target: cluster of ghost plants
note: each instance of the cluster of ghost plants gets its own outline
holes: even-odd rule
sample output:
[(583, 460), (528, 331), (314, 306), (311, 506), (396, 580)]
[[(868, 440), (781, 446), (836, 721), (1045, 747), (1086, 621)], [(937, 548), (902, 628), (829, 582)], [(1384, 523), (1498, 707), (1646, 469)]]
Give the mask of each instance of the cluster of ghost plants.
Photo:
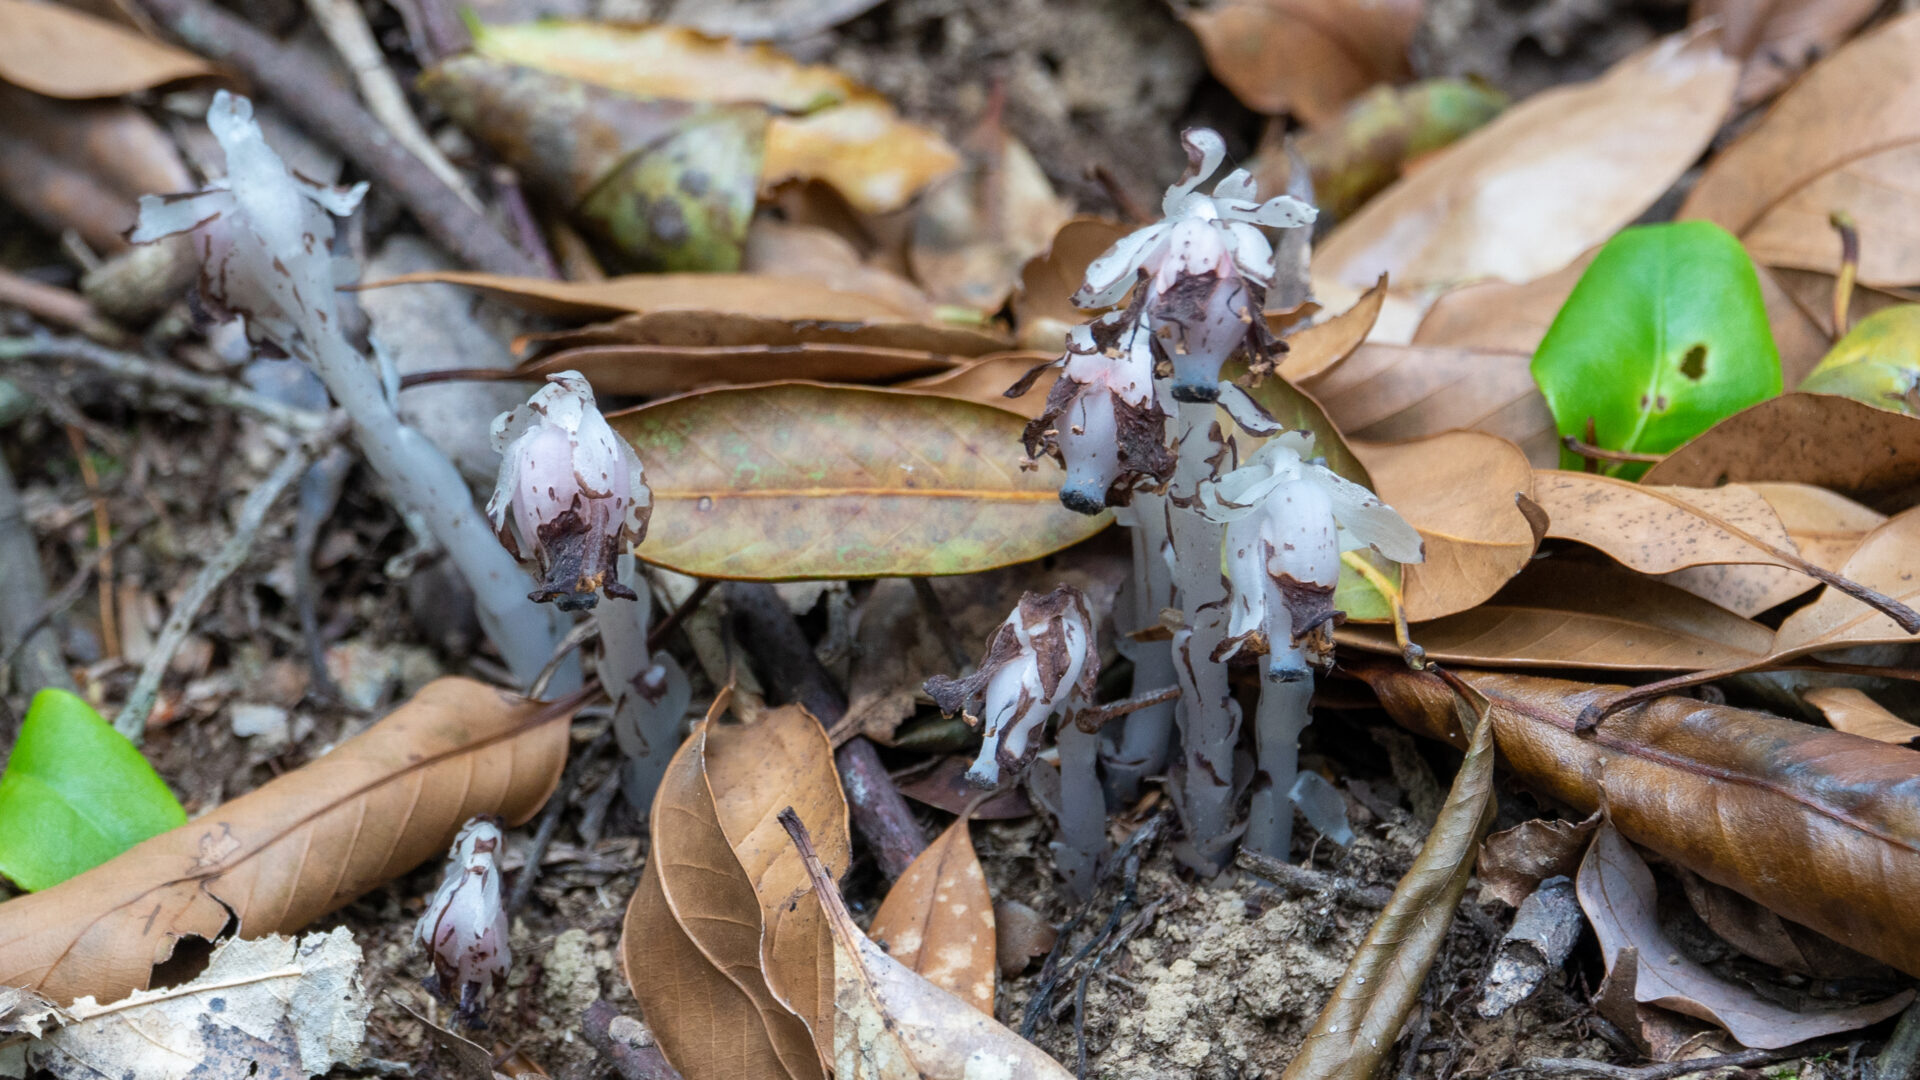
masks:
[[(1145, 777), (1166, 773), (1186, 831), (1182, 857), (1207, 872), (1222, 866), (1235, 837), (1235, 799), (1249, 784), (1234, 760), (1242, 721), (1227, 678), (1230, 663), (1258, 664), (1260, 688), (1246, 845), (1284, 858), (1288, 852), (1298, 735), (1307, 721), (1314, 669), (1329, 663), (1341, 552), (1369, 546), (1402, 564), (1422, 558), (1420, 536), (1367, 490), (1340, 478), (1315, 459), (1311, 434), (1284, 430), (1240, 385), (1220, 379), (1223, 364), (1239, 356), (1253, 373), (1269, 372), (1277, 351), (1261, 309), (1277, 273), (1266, 233), (1310, 225), (1314, 209), (1287, 195), (1260, 202), (1249, 174), (1236, 169), (1202, 195), (1226, 155), (1217, 133), (1194, 129), (1183, 136), (1191, 168), (1164, 200), (1165, 219), (1127, 236), (1091, 265), (1075, 303), (1105, 312), (1072, 332), (1043, 415), (1024, 432), (1029, 456), (1051, 456), (1065, 468), (1061, 502), (1089, 515), (1112, 508), (1134, 536), (1135, 573), (1116, 614), (1116, 648), (1133, 663), (1136, 695), (1177, 685), (1177, 699), (1137, 710), (1104, 733), (1067, 722), (1058, 731), (1057, 862), (1075, 892), (1090, 890), (1104, 849), (1106, 804), (1132, 800)], [(362, 448), (415, 527), (439, 543), (474, 589), (483, 623), (517, 677), (565, 692), (578, 670), (554, 664), (565, 624), (556, 612), (594, 608), (603, 646), (600, 676), (613, 699), (629, 797), (643, 806), (676, 746), (690, 690), (673, 660), (646, 647), (650, 606), (630, 550), (644, 538), (652, 502), (641, 461), (598, 412), (590, 385), (576, 372), (563, 372), (492, 426), (504, 465), (483, 519), (446, 456), (398, 417), (395, 383), (343, 333), (333, 290), (350, 272), (331, 255), (331, 216), (350, 213), (363, 193), (314, 186), (291, 173), (262, 137), (246, 100), (220, 92), (207, 119), (227, 155), (228, 177), (193, 195), (144, 199), (135, 241), (190, 232), (203, 258), (202, 297), (211, 310), (243, 317), (248, 337), (305, 363), (342, 407)], [(1045, 595), (1028, 594), (992, 636), (975, 674), (930, 680), (927, 690), (943, 709), (977, 715), (984, 743), (969, 778), (995, 787), (1033, 762), (1050, 718), (1090, 705), (1101, 654), (1086, 598), (1065, 585)], [(434, 958), (436, 986), (471, 1020), (509, 962), (497, 860), (503, 836), (494, 822), (471, 821), (455, 841), (446, 878), (417, 929)], [(1137, 633), (1175, 611), (1170, 642)], [(514, 558), (534, 561), (539, 583), (529, 595)], [(1041, 368), (1008, 393), (1025, 393)]]
[[(1223, 365), (1238, 356), (1254, 374), (1269, 372), (1280, 345), (1270, 334), (1261, 309), (1277, 273), (1266, 229), (1303, 228), (1314, 220), (1314, 208), (1285, 195), (1261, 201), (1247, 172), (1233, 170), (1206, 196), (1199, 189), (1226, 157), (1220, 136), (1203, 128), (1183, 134), (1190, 170), (1165, 196), (1163, 220), (1128, 235), (1091, 264), (1074, 302), (1087, 309), (1113, 308), (1071, 332), (1043, 413), (1024, 433), (1029, 455), (1053, 457), (1065, 470), (1062, 504), (1088, 515), (1112, 508), (1134, 536), (1135, 574), (1116, 615), (1119, 650), (1133, 661), (1136, 694), (1177, 684), (1177, 700), (1129, 715), (1094, 753), (1085, 732), (1063, 725), (1059, 752), (1063, 874), (1083, 891), (1104, 845), (1104, 831), (1079, 826), (1089, 794), (1104, 790), (1116, 801), (1130, 800), (1144, 777), (1165, 771), (1186, 832), (1181, 857), (1204, 871), (1221, 867), (1235, 838), (1235, 797), (1249, 786), (1252, 800), (1243, 843), (1260, 852), (1286, 858), (1296, 798), (1298, 736), (1308, 720), (1314, 673), (1331, 662), (1335, 590), (1344, 551), (1370, 547), (1401, 564), (1422, 560), (1420, 535), (1369, 491), (1337, 475), (1315, 457), (1312, 433), (1285, 430), (1238, 384), (1220, 379)], [(991, 639), (979, 673), (964, 681), (933, 679), (927, 690), (950, 712), (980, 700), (985, 745), (969, 776), (984, 784), (1033, 758), (1040, 726), (1088, 685), (1099, 663), (1085, 603), (1064, 589), (1044, 598), (1028, 597)], [(1256, 663), (1261, 680), (1255, 727), (1258, 755), (1250, 780), (1234, 765), (1242, 720), (1227, 677), (1231, 661)], [(1181, 613), (1169, 644), (1135, 639), (1168, 609)], [(1235, 429), (1259, 443), (1242, 462)], [(1025, 394), (1043, 367), (1008, 392)], [(1169, 763), (1176, 725), (1180, 757)]]

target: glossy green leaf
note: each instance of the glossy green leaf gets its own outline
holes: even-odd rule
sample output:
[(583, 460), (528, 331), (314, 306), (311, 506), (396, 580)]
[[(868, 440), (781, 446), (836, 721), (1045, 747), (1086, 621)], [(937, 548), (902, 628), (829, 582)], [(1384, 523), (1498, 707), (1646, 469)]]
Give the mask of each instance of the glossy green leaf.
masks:
[[(1235, 360), (1223, 372), (1223, 378), (1246, 385), (1249, 394), (1288, 430), (1305, 430), (1314, 433), (1316, 452), (1325, 458), (1327, 466), (1342, 477), (1373, 490), (1373, 480), (1317, 400), (1277, 375), (1262, 378), (1257, 386), (1247, 385), (1245, 364)], [(1342, 565), (1332, 605), (1353, 622), (1384, 622), (1392, 620), (1391, 604), (1367, 580), (1348, 566)], [(1397, 587), (1403, 582), (1401, 566), (1371, 551), (1363, 551), (1361, 555)], [(1220, 412), (1222, 431), (1232, 431), (1241, 447), (1240, 459), (1244, 460), (1261, 441), (1238, 430), (1224, 410)]]
[[(1628, 228), (1602, 248), (1565, 303), (1538, 348), (1531, 369), (1562, 433), (1586, 440), (1591, 419), (1595, 444), (1606, 449), (1644, 453), (1668, 452), (1734, 412), (1781, 393), (1782, 375), (1755, 269), (1738, 240), (1718, 226), (1702, 220)], [(1607, 471), (1633, 479), (1646, 470), (1644, 464), (1615, 464)], [(1563, 451), (1563, 466), (1578, 469), (1581, 460)]]
[(142, 841), (185, 823), (187, 817), (176, 799), (137, 748), (102, 719), (84, 700), (69, 692), (47, 688), (34, 697), (0, 781), (0, 874), (30, 892), (48, 888), (114, 857)]
[(1920, 305), (1906, 304), (1886, 308), (1862, 320), (1835, 345), (1800, 385), (1799, 391), (1847, 396), (1877, 407), (1920, 416)]
[(1001, 409), (957, 399), (898, 390), (795, 382), (718, 389), (672, 398), (608, 418), (638, 452), (654, 497), (649, 533), (637, 552), (642, 559), (695, 576), (743, 580), (796, 580), (964, 574), (1029, 561), (1084, 539), (1111, 524), (1111, 515), (1082, 516), (1060, 505), (1056, 470), (1026, 468), (1021, 438), (1026, 418)]

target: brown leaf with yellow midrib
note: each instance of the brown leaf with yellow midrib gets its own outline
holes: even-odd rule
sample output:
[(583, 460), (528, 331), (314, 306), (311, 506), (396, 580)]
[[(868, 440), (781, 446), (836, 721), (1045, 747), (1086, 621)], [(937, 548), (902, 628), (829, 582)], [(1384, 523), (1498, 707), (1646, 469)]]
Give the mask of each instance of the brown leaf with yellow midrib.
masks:
[(523, 699), (470, 680), (444, 677), (429, 684), (383, 720), (329, 754), (53, 888), (0, 904), (0, 984), (32, 989), (62, 1004), (84, 994), (110, 1001), (147, 986), (152, 966), (170, 957), (180, 936), (216, 937), (234, 918), (241, 937), (293, 931), (444, 851), (456, 830), (475, 814), (498, 814), (517, 825), (537, 811), (557, 782), (566, 756), (569, 710)]
[[(1502, 761), (1528, 788), (1585, 814), (1605, 805), (1624, 836), (1840, 943), (1913, 974), (1920, 973), (1920, 939), (1912, 934), (1912, 898), (1920, 888), (1920, 753), (1784, 718), (1671, 696), (1614, 713), (1588, 739), (1575, 735), (1576, 720), (1589, 704), (1606, 700), (1623, 689), (1519, 674), (1462, 672), (1460, 676), (1491, 700), (1494, 738)], [(1464, 747), (1448, 687), (1434, 676), (1383, 663), (1355, 667), (1399, 724)]]
[(663, 401), (608, 418), (645, 462), (655, 501), (649, 535), (637, 554), (645, 560), (696, 576), (754, 580), (832, 579), (969, 573), (1032, 560), (1090, 536), (1111, 522), (1110, 515), (1085, 516), (1066, 510), (1058, 501), (1059, 472), (1049, 464), (1023, 471), (1020, 417), (1000, 409), (924, 393), (796, 382), (714, 390)]

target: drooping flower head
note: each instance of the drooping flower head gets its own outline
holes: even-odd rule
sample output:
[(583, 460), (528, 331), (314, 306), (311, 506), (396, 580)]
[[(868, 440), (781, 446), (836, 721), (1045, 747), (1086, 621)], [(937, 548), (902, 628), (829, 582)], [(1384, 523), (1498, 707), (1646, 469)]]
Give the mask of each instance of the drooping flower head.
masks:
[(938, 675), (928, 680), (924, 688), (946, 714), (965, 713), (970, 703), (985, 700), (977, 720), (984, 735), (982, 749), (966, 776), (978, 787), (997, 786), (1002, 768), (1016, 769), (1028, 764), (1040, 748), (1034, 738), (1044, 721), (1065, 706), (1076, 690), (1090, 702), (1099, 670), (1098, 652), (1093, 647), (1092, 618), (1084, 595), (1073, 586), (1063, 585), (1044, 595), (1024, 593), (1013, 613), (988, 638), (985, 656), (977, 672), (961, 680)]
[(443, 880), (415, 929), (414, 941), (428, 949), (434, 970), (427, 986), (439, 997), (456, 1005), (460, 1017), (470, 1026), (477, 1027), (487, 993), (502, 990), (511, 961), (508, 939), (508, 918), (502, 900), (498, 859), (504, 850), (503, 834), (495, 819), (480, 817), (468, 821), (455, 838)]
[[(1063, 370), (1049, 393), (1044, 412), (1027, 426), (1023, 437), (1029, 456), (1052, 455), (1068, 473), (1059, 493), (1063, 505), (1080, 513), (1096, 514), (1108, 506), (1126, 506), (1141, 483), (1163, 483), (1171, 476), (1175, 458), (1166, 444), (1166, 421), (1171, 407), (1163, 384), (1153, 378), (1152, 340), (1144, 325), (1116, 311), (1071, 331), (1066, 354), (1053, 364)], [(1007, 393), (1009, 397), (1022, 394), (1043, 368), (1037, 368)]]
[(1089, 265), (1085, 282), (1072, 301), (1083, 308), (1115, 305), (1144, 274), (1146, 296), (1136, 303), (1173, 366), (1172, 398), (1182, 401), (1212, 401), (1216, 396), (1220, 367), (1231, 354), (1248, 342), (1262, 352), (1271, 343), (1260, 310), (1275, 271), (1272, 246), (1260, 228), (1292, 228), (1312, 223), (1316, 209), (1285, 194), (1260, 203), (1252, 176), (1244, 169), (1233, 170), (1215, 186), (1211, 196), (1199, 193), (1200, 184), (1216, 173), (1226, 158), (1224, 142), (1214, 130), (1195, 128), (1181, 134), (1190, 165), (1182, 181), (1169, 189), (1163, 203), (1163, 220), (1125, 236)]
[(1243, 649), (1268, 655), (1267, 677), (1284, 681), (1309, 676), (1309, 665), (1323, 663), (1331, 650), (1331, 628), (1341, 615), (1332, 605), (1342, 552), (1369, 547), (1400, 564), (1423, 561), (1423, 542), (1418, 532), (1371, 492), (1312, 459), (1313, 434), (1290, 430), (1264, 443), (1244, 465), (1201, 487), (1200, 513), (1226, 525), (1221, 567), (1231, 586), (1229, 635), (1214, 660), (1225, 660)]
[(594, 607), (598, 590), (613, 598), (638, 599), (634, 591), (618, 582), (613, 562), (624, 546), (644, 540), (651, 509), (651, 495), (638, 454), (614, 433), (598, 410), (590, 384), (577, 370), (549, 374), (547, 383), (522, 406), (500, 414), (492, 424), (492, 445), (504, 455), (497, 485), (486, 509), (503, 543), (517, 558), (530, 549), (541, 572), (541, 581), (529, 597), (538, 602), (554, 601), (563, 611)]

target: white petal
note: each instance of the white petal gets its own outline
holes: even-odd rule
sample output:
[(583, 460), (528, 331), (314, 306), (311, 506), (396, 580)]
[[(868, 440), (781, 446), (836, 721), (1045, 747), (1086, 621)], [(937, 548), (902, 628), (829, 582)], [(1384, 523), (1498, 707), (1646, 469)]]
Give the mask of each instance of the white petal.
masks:
[(1280, 195), (1273, 198), (1260, 205), (1249, 219), (1255, 224), (1271, 228), (1293, 228), (1312, 224), (1317, 219), (1317, 208), (1289, 195)]
[(1181, 139), (1189, 161), (1188, 170), (1180, 182), (1169, 188), (1163, 201), (1163, 215), (1170, 218), (1176, 216), (1189, 194), (1195, 191), (1206, 179), (1218, 171), (1226, 156), (1224, 142), (1218, 132), (1205, 128), (1191, 128), (1183, 131)]
[(131, 243), (147, 243), (164, 237), (187, 232), (232, 210), (235, 202), (230, 192), (223, 189), (212, 189), (183, 196), (144, 195), (140, 198), (137, 225), (129, 237)]
[(1424, 547), (1420, 534), (1395, 511), (1367, 489), (1319, 466), (1308, 466), (1332, 501), (1334, 514), (1343, 531), (1341, 542), (1342, 551), (1370, 546), (1388, 558), (1400, 563), (1418, 563), (1424, 561)]
[(1230, 221), (1222, 223), (1230, 238), (1236, 266), (1244, 276), (1259, 283), (1264, 287), (1271, 283), (1275, 270), (1272, 248), (1265, 235), (1255, 226), (1240, 221)]
[(1122, 238), (1089, 264), (1083, 286), (1072, 296), (1072, 302), (1080, 308), (1097, 308), (1109, 306), (1121, 299), (1133, 285), (1143, 258), (1151, 247), (1161, 239), (1171, 226), (1163, 221), (1135, 231)]
[(1236, 202), (1257, 202), (1257, 184), (1247, 169), (1235, 169), (1218, 183), (1213, 190), (1214, 200), (1230, 200)]
[(1266, 437), (1275, 435), (1283, 430), (1283, 426), (1268, 413), (1262, 405), (1237, 384), (1223, 380), (1219, 385), (1218, 403), (1242, 429), (1255, 436)]
[(336, 216), (345, 217), (353, 213), (369, 189), (368, 181), (361, 181), (349, 188), (342, 188), (310, 182), (296, 177), (300, 181), (303, 192), (315, 203)]

